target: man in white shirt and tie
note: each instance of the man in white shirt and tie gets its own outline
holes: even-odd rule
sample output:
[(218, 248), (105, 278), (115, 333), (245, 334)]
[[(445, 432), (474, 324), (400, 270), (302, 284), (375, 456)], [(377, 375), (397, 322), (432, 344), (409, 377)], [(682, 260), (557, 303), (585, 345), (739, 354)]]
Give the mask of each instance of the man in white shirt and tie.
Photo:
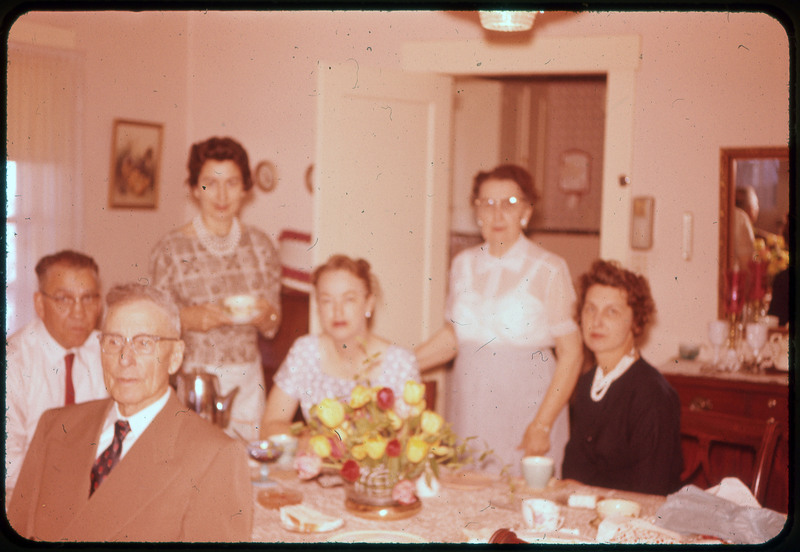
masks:
[(39, 289), (34, 295), (34, 305), (38, 317), (7, 339), (6, 352), (6, 489), (14, 487), (28, 447), (42, 413), (48, 409), (107, 397), (100, 359), (100, 351), (96, 328), (102, 309), (98, 266), (91, 257), (74, 251), (66, 250), (41, 258), (36, 267)]

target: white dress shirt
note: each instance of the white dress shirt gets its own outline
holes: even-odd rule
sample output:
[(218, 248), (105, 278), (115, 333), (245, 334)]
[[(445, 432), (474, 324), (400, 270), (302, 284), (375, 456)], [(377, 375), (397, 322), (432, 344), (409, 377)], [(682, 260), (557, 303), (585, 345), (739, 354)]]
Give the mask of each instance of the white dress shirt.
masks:
[(6, 489), (13, 488), (29, 445), (41, 415), (45, 410), (64, 406), (65, 396), (65, 355), (70, 352), (75, 353), (72, 372), (76, 403), (107, 397), (101, 365), (98, 332), (94, 330), (81, 347), (68, 350), (63, 348), (48, 332), (43, 322), (38, 317), (7, 339), (6, 349)]
[(170, 391), (170, 386), (157, 401), (131, 416), (127, 417), (123, 416), (119, 411), (118, 403), (115, 402), (106, 418), (99, 438), (95, 458), (99, 457), (104, 450), (112, 443), (115, 431), (115, 423), (119, 420), (127, 420), (130, 426), (130, 430), (123, 440), (120, 455), (120, 460), (124, 457), (136, 441), (149, 426), (153, 419), (158, 415), (165, 405), (169, 397)]

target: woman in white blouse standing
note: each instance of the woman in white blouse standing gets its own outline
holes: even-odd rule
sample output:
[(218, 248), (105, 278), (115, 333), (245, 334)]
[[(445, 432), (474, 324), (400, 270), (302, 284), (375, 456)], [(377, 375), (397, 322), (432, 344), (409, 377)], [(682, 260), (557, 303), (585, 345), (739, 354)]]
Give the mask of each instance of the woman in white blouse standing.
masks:
[(478, 173), (474, 179), (472, 195), (478, 225), (485, 243), (461, 252), (453, 259), (445, 326), (428, 341), (417, 348), (416, 353), (422, 371), (456, 358), (447, 385), (447, 417), (460, 437), (476, 436), (494, 450), (494, 456), (517, 473), (522, 455), (546, 455), (553, 458), (558, 476), (569, 431), (566, 406), (579, 374), (582, 361), (582, 340), (573, 316), (576, 296), (565, 260), (528, 240), (524, 233), (533, 212), (535, 192), (530, 174), (518, 165), (502, 165), (490, 171)]
[[(166, 235), (151, 251), (150, 271), (154, 285), (169, 291), (181, 309), (182, 336), (187, 346), (182, 370), (197, 370), (217, 375), (223, 395), (238, 386), (240, 390), (233, 400), (229, 430), (255, 439), (265, 404), (264, 380), (257, 340), (257, 332), (269, 338), (275, 336), (280, 322), (280, 265), (277, 252), (268, 236), (258, 229), (240, 223), (238, 217), (242, 206), (253, 185), (247, 153), (239, 143), (230, 138), (213, 137), (191, 146), (188, 164), (189, 174), (188, 182), (193, 198), (199, 203), (200, 213), (192, 221)], [(256, 296), (255, 315), (249, 320), (234, 319), (225, 311), (223, 303), (226, 297), (243, 294)]]

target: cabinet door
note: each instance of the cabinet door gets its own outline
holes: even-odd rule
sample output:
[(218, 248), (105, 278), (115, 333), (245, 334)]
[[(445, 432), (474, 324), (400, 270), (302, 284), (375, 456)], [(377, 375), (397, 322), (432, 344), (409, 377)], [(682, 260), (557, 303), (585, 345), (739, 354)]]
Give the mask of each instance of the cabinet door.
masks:
[[(320, 64), (319, 84), (317, 154), (314, 178), (314, 216), (313, 261), (315, 265), (323, 264), (331, 254), (340, 253), (368, 259), (380, 284), (380, 295), (373, 329), (378, 334), (402, 346), (414, 347), (443, 325), (447, 275), (447, 254), (450, 157), (451, 79), (433, 74), (420, 74), (361, 67), (353, 60), (339, 65)], [(312, 318), (312, 329), (318, 322)]]

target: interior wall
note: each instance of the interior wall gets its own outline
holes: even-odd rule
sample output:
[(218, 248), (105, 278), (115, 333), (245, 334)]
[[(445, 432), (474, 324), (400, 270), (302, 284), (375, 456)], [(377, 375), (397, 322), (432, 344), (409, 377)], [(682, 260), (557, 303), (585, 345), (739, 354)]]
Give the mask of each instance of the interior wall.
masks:
[[(311, 197), (304, 187), (305, 170), (314, 159), (316, 80), (318, 63), (328, 60), (399, 69), (402, 44), (410, 41), (479, 39), (483, 36), (474, 14), (438, 12), (207, 12), (113, 12), (44, 14), (51, 24), (75, 29), (78, 45), (86, 54), (83, 175), (87, 201), (84, 220), (86, 250), (99, 260), (106, 284), (145, 276), (150, 248), (161, 235), (187, 220), (192, 211), (184, 189), (186, 157), (190, 143), (214, 134), (229, 134), (241, 140), (254, 161), (267, 158), (275, 163), (279, 181), (275, 193), (257, 194), (243, 218), (276, 235), (284, 226), (311, 231)], [(788, 97), (789, 55), (787, 34), (774, 19), (760, 13), (545, 13), (536, 18), (536, 36), (641, 35), (641, 65), (636, 75), (632, 193), (655, 197), (654, 246), (647, 252), (631, 252), (629, 264), (649, 277), (660, 315), (643, 354), (657, 364), (675, 354), (680, 341), (700, 340), (716, 311), (719, 147), (782, 145), (788, 142)], [(109, 210), (107, 202), (112, 120), (117, 117), (162, 122), (165, 126), (159, 207), (152, 211)], [(688, 262), (681, 259), (681, 221), (686, 211), (694, 214), (694, 257)]]

